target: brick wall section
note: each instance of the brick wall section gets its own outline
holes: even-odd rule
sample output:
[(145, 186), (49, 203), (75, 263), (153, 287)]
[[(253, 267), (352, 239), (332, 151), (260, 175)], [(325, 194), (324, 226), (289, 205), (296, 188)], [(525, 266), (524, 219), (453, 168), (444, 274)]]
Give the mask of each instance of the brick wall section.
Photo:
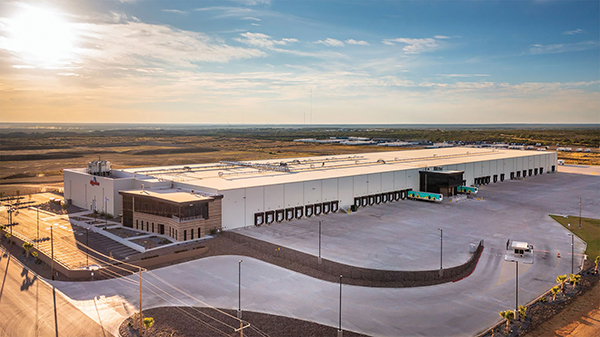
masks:
[(482, 239), (475, 252), (466, 263), (453, 267), (444, 269), (441, 276), (439, 270), (411, 271), (382, 270), (358, 267), (323, 259), (319, 266), (318, 257), (285, 247), (239, 234), (231, 231), (225, 231), (221, 234), (229, 239), (261, 252), (272, 256), (275, 261), (281, 259), (315, 269), (331, 277), (339, 278), (339, 275), (343, 275), (343, 283), (350, 284), (377, 287), (410, 287), (434, 285), (458, 280), (470, 275), (475, 268), (484, 247)]
[[(186, 220), (179, 222), (176, 219), (138, 212), (133, 212), (133, 228), (145, 230), (152, 232), (152, 223), (154, 223), (154, 233), (159, 233), (159, 224), (164, 225), (164, 235), (169, 235), (173, 233), (172, 237), (179, 241), (184, 241), (184, 230), (188, 231), (185, 239), (189, 240), (192, 238), (191, 231), (193, 231), (193, 238), (198, 239), (198, 227), (201, 231), (201, 238), (210, 233), (210, 229), (220, 229), (222, 223), (221, 218), (221, 198), (208, 202), (208, 219), (202, 219)], [(140, 227), (143, 221), (143, 228)], [(172, 233), (170, 228), (172, 228)]]

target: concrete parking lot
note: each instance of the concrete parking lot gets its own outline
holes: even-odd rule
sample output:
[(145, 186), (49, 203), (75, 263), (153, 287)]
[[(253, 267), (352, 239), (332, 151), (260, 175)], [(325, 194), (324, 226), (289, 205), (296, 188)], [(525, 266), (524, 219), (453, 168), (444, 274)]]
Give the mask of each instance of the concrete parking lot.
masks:
[[(426, 287), (393, 289), (344, 286), (342, 323), (344, 328), (376, 336), (468, 336), (480, 332), (500, 319), (497, 311), (515, 308), (515, 264), (504, 260), (507, 238), (531, 242), (536, 248), (535, 263), (519, 267), (519, 304), (526, 304), (554, 285), (556, 276), (571, 272), (570, 238), (565, 229), (550, 218), (548, 214), (578, 214), (578, 197), (582, 197), (582, 216), (599, 217), (600, 178), (596, 175), (557, 173), (484, 186), (478, 196), (482, 201), (469, 200), (455, 205), (434, 205), (407, 201), (363, 210), (355, 217), (341, 214), (322, 218), (329, 221), (324, 256), (338, 261), (380, 268), (437, 268), (439, 243), (437, 228), (442, 224), (444, 228), (445, 263), (459, 263), (469, 255), (465, 252), (469, 243), (481, 239), (485, 239), (486, 247), (477, 267), (472, 275), (461, 281)], [(144, 273), (145, 308), (167, 305), (210, 305), (228, 308), (237, 308), (237, 269), (239, 260), (243, 258), (242, 285), (242, 305), (244, 309), (288, 316), (337, 326), (339, 289), (337, 284), (319, 280), (246, 257), (232, 256), (219, 256), (189, 262)], [(54, 282), (79, 308), (114, 332), (118, 324), (137, 304), (136, 275), (129, 278), (82, 283)], [(313, 253), (317, 247), (315, 238), (316, 226), (311, 220), (246, 230), (253, 235)], [(581, 263), (584, 244), (577, 239), (575, 246), (575, 266)], [(336, 217), (343, 219), (364, 219), (363, 228), (360, 221), (332, 221)], [(303, 235), (309, 238), (303, 243)], [(560, 250), (562, 258), (556, 256)]]
[[(458, 202), (434, 203), (408, 200), (365, 207), (352, 214), (339, 213), (267, 225), (258, 228), (240, 229), (239, 233), (299, 250), (314, 255), (318, 255), (318, 223), (322, 220), (322, 257), (347, 264), (378, 269), (403, 270), (418, 270), (437, 269), (440, 265), (440, 227), (443, 231), (443, 266), (448, 267), (463, 263), (469, 259), (469, 245), (484, 239), (488, 253), (493, 249), (500, 252), (508, 239), (528, 242), (543, 255), (549, 253), (570, 253), (570, 241), (564, 229), (550, 218), (547, 214), (578, 214), (579, 196), (583, 197), (582, 214), (589, 217), (597, 217), (598, 193), (589, 182), (600, 181), (600, 177), (580, 174), (545, 174), (521, 179), (482, 186), (477, 197)], [(577, 242), (576, 249), (582, 249), (581, 242)]]

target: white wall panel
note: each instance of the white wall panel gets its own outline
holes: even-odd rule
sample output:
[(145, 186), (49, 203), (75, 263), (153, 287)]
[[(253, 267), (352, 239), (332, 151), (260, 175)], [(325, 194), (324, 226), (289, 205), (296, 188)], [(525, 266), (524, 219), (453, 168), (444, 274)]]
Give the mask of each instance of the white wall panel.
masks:
[(299, 182), (297, 183), (293, 183), (285, 184), (284, 188), (285, 196), (285, 207), (291, 207), (300, 206), (304, 205), (304, 182)]
[(321, 180), (315, 180), (313, 181), (308, 181), (304, 182), (304, 204), (306, 205), (320, 202), (322, 201), (321, 186)]
[(246, 222), (250, 221), (252, 225), (254, 222), (254, 213), (259, 212), (264, 212), (264, 187), (252, 187), (245, 189), (246, 203)]
[(380, 172), (375, 174), (369, 174), (368, 177), (368, 194), (374, 194), (381, 193), (381, 176)]
[(416, 191), (420, 190), (419, 189), (419, 170), (417, 169), (413, 169), (411, 170), (407, 170), (406, 177), (406, 188), (411, 188)]
[(401, 190), (407, 188), (406, 179), (406, 170), (401, 170), (403, 171), (394, 171), (394, 190)]
[(389, 192), (394, 191), (394, 173), (392, 172), (383, 172), (385, 173), (381, 173), (381, 192)]
[(275, 210), (284, 208), (284, 188), (283, 184), (278, 184), (276, 185), (271, 185), (265, 186), (264, 194), (265, 202), (265, 211), (270, 210)]
[(490, 161), (488, 160), (484, 161), (482, 161), (481, 164), (482, 171), (481, 172), (481, 176), (491, 176), (490, 171)]
[(343, 177), (338, 179), (339, 198), (341, 207), (347, 207), (353, 204), (354, 200), (354, 177)]
[(363, 196), (368, 195), (368, 182), (367, 184), (368, 179), (368, 175), (360, 175), (358, 176), (354, 176), (354, 181), (353, 179), (354, 185), (354, 195), (357, 196)]
[(338, 180), (339, 179), (336, 178), (332, 179), (326, 179), (322, 180), (322, 201), (326, 201), (339, 200), (338, 195)]
[(222, 223), (223, 229), (232, 229), (247, 226), (253, 224), (253, 216), (249, 222), (244, 219), (246, 214), (244, 210), (245, 206), (245, 189), (237, 189), (235, 190), (228, 190), (223, 192), (222, 207)]

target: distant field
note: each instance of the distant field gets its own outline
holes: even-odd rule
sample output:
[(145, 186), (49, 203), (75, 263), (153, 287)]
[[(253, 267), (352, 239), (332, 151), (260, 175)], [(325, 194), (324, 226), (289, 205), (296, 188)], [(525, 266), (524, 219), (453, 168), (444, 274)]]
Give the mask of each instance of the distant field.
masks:
[(17, 189), (20, 194), (59, 188), (62, 181), (62, 169), (86, 166), (88, 162), (99, 158), (110, 161), (115, 168), (170, 165), (217, 162), (223, 160), (244, 160), (271, 159), (352, 153), (406, 150), (401, 148), (392, 148), (376, 146), (347, 146), (335, 144), (323, 144), (292, 142), (299, 138), (324, 138), (340, 136), (358, 136), (363, 137), (406, 140), (413, 139), (427, 139), (435, 142), (460, 140), (472, 142), (481, 141), (534, 144), (538, 143), (555, 148), (557, 144), (574, 148), (592, 148), (592, 153), (559, 152), (559, 158), (570, 164), (600, 165), (600, 132), (596, 129), (545, 130), (541, 129), (521, 130), (505, 129), (499, 130), (483, 129), (479, 130), (435, 129), (396, 129), (374, 128), (351, 129), (303, 128), (239, 128), (233, 129), (177, 130), (129, 130), (97, 131), (84, 133), (64, 132), (36, 133), (0, 133), (0, 193), (7, 195), (16, 194)]

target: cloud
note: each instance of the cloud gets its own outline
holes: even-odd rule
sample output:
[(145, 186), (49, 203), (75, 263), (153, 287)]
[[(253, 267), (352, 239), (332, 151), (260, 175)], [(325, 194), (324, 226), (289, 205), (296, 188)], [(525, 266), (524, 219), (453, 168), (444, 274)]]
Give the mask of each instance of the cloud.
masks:
[(255, 33), (247, 32), (240, 34), (243, 38), (235, 38), (234, 40), (245, 44), (250, 46), (263, 48), (268, 49), (272, 49), (276, 46), (283, 46), (299, 41), (294, 38), (284, 38), (280, 40), (275, 40), (270, 36), (265, 34), (259, 33)]
[(322, 44), (327, 46), (336, 47), (343, 47), (344, 45), (345, 44), (341, 41), (336, 39), (330, 38), (326, 38), (325, 40), (321, 40), (314, 42), (317, 44)]
[(396, 45), (397, 43), (404, 44), (403, 51), (407, 54), (418, 54), (424, 52), (430, 52), (439, 49), (441, 46), (438, 40), (431, 38), (423, 38), (419, 39), (409, 38), (397, 38), (395, 39), (386, 39), (381, 42), (387, 45)]
[(453, 78), (459, 78), (478, 77), (487, 77), (491, 75), (487, 74), (436, 74), (437, 76)]
[(253, 17), (244, 17), (240, 19), (245, 20), (260, 21), (258, 22), (262, 21), (261, 19)]
[(435, 35), (434, 38), (437, 39), (450, 39), (450, 37), (448, 36), (439, 35)]
[(561, 34), (563, 35), (572, 35), (584, 33), (585, 31), (581, 29), (575, 29), (577, 30), (566, 31)]
[(584, 41), (582, 42), (566, 44), (551, 44), (547, 45), (535, 44), (531, 46), (529, 50), (529, 54), (537, 55), (540, 54), (550, 54), (570, 52), (584, 51), (585, 50), (597, 49), (600, 44), (596, 41)]
[(350, 45), (362, 45), (367, 46), (370, 44), (366, 41), (359, 40), (349, 39), (345, 41), (345, 42)]
[(161, 11), (171, 13), (182, 14), (186, 14), (189, 12), (175, 9), (162, 9)]

